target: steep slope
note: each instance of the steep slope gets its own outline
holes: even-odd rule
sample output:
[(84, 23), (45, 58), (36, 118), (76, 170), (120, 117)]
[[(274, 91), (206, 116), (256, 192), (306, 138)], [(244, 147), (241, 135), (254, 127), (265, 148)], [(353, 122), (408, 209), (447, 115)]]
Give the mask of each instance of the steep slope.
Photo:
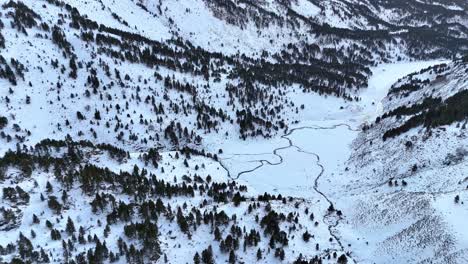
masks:
[[(0, 210), (0, 263), (188, 263), (236, 263), (357, 263), (446, 262), (462, 263), (466, 253), (465, 233), (461, 222), (463, 210), (464, 133), (466, 116), (466, 59), (458, 59), (468, 50), (466, 1), (458, 0), (445, 1), (251, 0), (123, 0), (25, 1), (1, 0), (0, 23), (0, 185), (3, 189)], [(428, 59), (453, 58), (457, 61), (412, 74), (396, 83), (383, 103), (379, 102), (389, 80), (434, 63)], [(376, 123), (360, 126), (378, 113)], [(436, 172), (455, 177), (439, 178)], [(359, 134), (351, 150), (347, 146)], [(401, 62), (390, 67), (377, 65)], [(406, 254), (392, 256), (396, 250)]]
[[(458, 46), (466, 46), (467, 27), (468, 15), (465, 1), (456, 1), (449, 3), (440, 3), (432, 1), (328, 1), (293, 0), (281, 1), (213, 1), (194, 0), (190, 1), (141, 1), (137, 3), (162, 20), (167, 19), (177, 34), (197, 45), (210, 49), (261, 55), (261, 51), (279, 52), (288, 45), (297, 45), (301, 48), (301, 43), (318, 43), (332, 49), (347, 49), (350, 42), (361, 48), (366, 48), (378, 52), (385, 48), (385, 52), (371, 58), (375, 60), (403, 57), (407, 55), (420, 58), (428, 56), (439, 56)], [(186, 12), (181, 14), (182, 9)]]
[(395, 83), (383, 103), (383, 114), (365, 129), (354, 142), (354, 152), (348, 164), (346, 181), (341, 185), (341, 190), (347, 190), (347, 204), (350, 209), (344, 211), (348, 219), (348, 223), (343, 225), (342, 230), (352, 229), (353, 234), (367, 241), (367, 249), (357, 253), (364, 260), (379, 258), (378, 263), (397, 262), (432, 263), (462, 263), (466, 256), (466, 231), (461, 224), (466, 215), (466, 173), (468, 164), (465, 157), (467, 153), (466, 126), (466, 94), (468, 87), (468, 65), (466, 58), (454, 62), (434, 66), (409, 75)]
[[(231, 136), (244, 138), (259, 135), (267, 138), (289, 125), (295, 114), (303, 108), (284, 98), (284, 94), (293, 91), (311, 92), (342, 97), (348, 100), (358, 99), (355, 92), (365, 86), (370, 72), (367, 66), (383, 61), (412, 57), (419, 58), (454, 55), (466, 48), (466, 39), (447, 36), (438, 40), (439, 33), (434, 30), (425, 30), (431, 39), (414, 42), (386, 31), (344, 30), (322, 26), (309, 38), (311, 23), (283, 16), (292, 4), (270, 3), (269, 8), (283, 14), (274, 16), (288, 23), (272, 22), (272, 27), (251, 21), (253, 13), (259, 13), (262, 20), (267, 21), (263, 7), (244, 3), (237, 4), (252, 10), (246, 18), (227, 19), (233, 12), (224, 10), (222, 16), (213, 9), (227, 8), (229, 2), (188, 2), (184, 1), (137, 3), (125, 0), (115, 4), (111, 1), (63, 2), (50, 0), (45, 2), (32, 1), (25, 3), (9, 1), (2, 5), (6, 14), (3, 18), (2, 83), (9, 91), (3, 98), (2, 111), (8, 119), (18, 119), (15, 135), (11, 134), (7, 141), (11, 149), (17, 142), (34, 144), (47, 137), (62, 139), (68, 134), (79, 139), (91, 139), (114, 144), (130, 149), (140, 149), (157, 144), (168, 147), (202, 142), (201, 133), (233, 134), (228, 131), (238, 131)], [(268, 39), (268, 44), (257, 46), (262, 52), (250, 57), (243, 54), (252, 52), (247, 43), (262, 43), (262, 39)], [(295, 43), (277, 42), (271, 40), (274, 35), (283, 35), (284, 39)], [(222, 43), (241, 43), (233, 53)], [(145, 18), (155, 24), (141, 23), (137, 18)], [(209, 41), (214, 36), (220, 37), (215, 45)], [(407, 49), (408, 45), (417, 46), (419, 50)], [(309, 25), (299, 27), (297, 34), (294, 24)], [(151, 14), (151, 9), (160, 10), (158, 14)], [(195, 32), (187, 27), (198, 25)], [(207, 35), (200, 34), (202, 29), (207, 29)], [(404, 33), (416, 37), (411, 30)], [(78, 129), (72, 124), (81, 124)]]
[[(222, 134), (234, 130), (235, 138), (261, 135), (267, 137), (288, 123), (282, 116), (296, 111), (295, 107), (282, 107), (294, 103), (285, 100), (282, 95), (289, 86), (296, 85), (304, 92), (315, 92), (343, 97), (351, 101), (350, 88), (358, 88), (365, 85), (369, 72), (366, 66), (350, 62), (331, 62), (310, 58), (308, 64), (294, 59), (272, 62), (241, 56), (227, 56), (218, 52), (210, 52), (194, 46), (183, 40), (174, 38), (165, 42), (159, 42), (137, 34), (100, 24), (81, 15), (78, 10), (62, 2), (51, 4), (32, 3), (34, 10), (24, 4), (10, 1), (2, 6), (7, 13), (2, 32), (5, 37), (5, 47), (2, 52), (3, 77), (1, 81), (6, 89), (3, 99), (3, 114), (10, 120), (18, 119), (17, 136), (10, 134), (10, 146), (30, 140), (34, 144), (47, 137), (62, 139), (68, 134), (75, 138), (90, 139), (105, 143), (113, 143), (132, 149), (144, 148), (156, 144), (169, 147), (201, 142), (199, 134), (216, 132)], [(78, 130), (73, 124), (80, 124)]]

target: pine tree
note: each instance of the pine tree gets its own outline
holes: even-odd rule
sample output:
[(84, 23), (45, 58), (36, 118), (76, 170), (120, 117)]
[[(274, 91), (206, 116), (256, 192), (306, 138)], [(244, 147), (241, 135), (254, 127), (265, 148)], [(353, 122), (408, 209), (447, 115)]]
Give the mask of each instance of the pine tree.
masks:
[(233, 196), (232, 200), (234, 204), (236, 207), (240, 205), (241, 201), (245, 200), (244, 199), (240, 194), (239, 192), (235, 192), (237, 193)]
[(337, 263), (340, 264), (346, 264), (348, 262), (347, 258), (345, 254), (343, 254), (338, 258)]
[(74, 223), (73, 222), (70, 217), (68, 217), (66, 227), (66, 231), (69, 236), (73, 235), (76, 230), (75, 229)]
[(221, 233), (218, 227), (216, 227), (214, 231), (214, 236), (216, 241), (220, 241), (222, 239), (221, 234)]
[(48, 193), (52, 193), (53, 192), (53, 188), (50, 182), (48, 181), (47, 180), (46, 187), (46, 192)]
[(194, 263), (195, 264), (200, 264), (200, 256), (198, 252), (196, 252), (193, 259)]
[(77, 111), (77, 116), (78, 120), (84, 120), (85, 118), (81, 112), (79, 111)]
[(177, 222), (183, 233), (188, 233), (189, 229), (189, 226), (186, 219), (183, 214), (180, 207), (178, 208), (177, 217)]
[(57, 200), (58, 199), (54, 196), (50, 196), (48, 201), (48, 205), (50, 209), (54, 210), (56, 214), (59, 214), (61, 212), (62, 206)]
[(76, 79), (77, 77), (77, 68), (75, 60), (74, 56), (73, 58), (72, 56), (69, 62), (69, 65), (71, 70), (70, 75), (71, 78)]
[(211, 244), (207, 249), (203, 250), (202, 255), (202, 260), (204, 264), (213, 264), (214, 262), (213, 258), (213, 254)]
[(94, 114), (94, 118), (97, 120), (101, 120), (101, 116), (99, 111), (97, 109)]
[(28, 238), (27, 238), (20, 232), (19, 236), (18, 245), (18, 252), (23, 260), (31, 257), (33, 252), (33, 248), (32, 244)]
[(40, 223), (40, 221), (38, 217), (36, 216), (38, 215), (33, 214), (33, 223), (36, 224)]
[(233, 250), (231, 250), (229, 256), (229, 260), (228, 260), (230, 264), (234, 264), (236, 260), (236, 258), (235, 254)]
[(257, 250), (257, 252), (256, 257), (257, 255), (257, 260), (261, 260), (262, 258), (262, 252), (260, 248)]

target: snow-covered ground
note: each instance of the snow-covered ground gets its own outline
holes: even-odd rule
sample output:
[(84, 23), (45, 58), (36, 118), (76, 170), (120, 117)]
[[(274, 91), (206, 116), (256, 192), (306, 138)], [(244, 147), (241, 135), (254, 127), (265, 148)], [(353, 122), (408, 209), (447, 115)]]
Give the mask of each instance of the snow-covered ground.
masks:
[[(280, 186), (287, 182), (298, 185), (305, 184), (301, 179), (296, 183), (291, 183), (291, 179), (279, 176), (268, 176), (271, 172), (269, 167), (279, 174), (289, 174), (315, 168), (316, 158), (312, 155), (307, 155), (299, 150), (317, 153), (321, 158), (321, 163), (325, 163), (327, 170), (334, 171), (335, 166), (342, 164), (349, 158), (351, 142), (355, 139), (361, 126), (366, 122), (373, 121), (382, 111), (382, 101), (393, 83), (410, 73), (418, 71), (429, 66), (445, 62), (443, 59), (438, 61), (414, 62), (381, 65), (372, 69), (373, 74), (369, 81), (369, 87), (362, 89), (358, 96), (362, 99), (358, 102), (349, 102), (333, 97), (325, 98), (316, 94), (291, 93), (290, 97), (298, 105), (305, 104), (305, 109), (301, 114), (300, 120), (281, 135), (270, 139), (253, 139), (241, 140), (221, 138), (215, 135), (206, 139), (207, 148), (213, 152), (223, 149), (223, 154), (219, 155), (226, 166), (233, 172), (232, 176), (237, 178), (239, 173), (254, 169), (263, 163), (262, 169), (244, 173), (239, 177), (247, 180), (258, 181), (263, 187), (266, 183), (256, 177), (269, 179), (268, 184)], [(271, 165), (281, 162), (280, 155), (284, 161), (292, 163), (283, 166)], [(293, 146), (289, 147), (288, 138), (292, 141)], [(278, 148), (277, 155), (273, 152)], [(300, 167), (297, 163), (305, 165)]]
[[(365, 123), (374, 121), (376, 117), (382, 114), (382, 100), (387, 94), (390, 87), (401, 78), (411, 73), (447, 61), (411, 62), (381, 65), (372, 69), (373, 74), (369, 81), (369, 87), (362, 89), (359, 95), (362, 99), (358, 102), (346, 103), (340, 99), (319, 97), (313, 94), (290, 95), (298, 97), (292, 99), (300, 105), (304, 103), (306, 109), (301, 120), (282, 135), (269, 140), (225, 140), (214, 137), (208, 140), (208, 146), (219, 148), (223, 149), (223, 154), (219, 155), (224, 166), (231, 172), (231, 176), (247, 183), (257, 193), (269, 192), (305, 198), (317, 202), (323, 213), (330, 203), (318, 192), (321, 192), (334, 203), (335, 208), (345, 211), (345, 218), (339, 222), (346, 221), (346, 213), (354, 211), (358, 205), (351, 202), (352, 200), (345, 190), (353, 180), (345, 171), (346, 162), (350, 157), (352, 151), (351, 144), (358, 134), (361, 126)], [(370, 261), (376, 262), (374, 252), (366, 248), (366, 243), (371, 241), (372, 236), (381, 237), (386, 234), (373, 234), (371, 229), (364, 234), (357, 230), (351, 230), (345, 225), (339, 224), (336, 229), (339, 236), (343, 236), (344, 240), (358, 247), (352, 247), (352, 255), (365, 262)], [(380, 263), (392, 260), (387, 259)], [(396, 230), (402, 226), (396, 226)], [(366, 237), (366, 241), (361, 238)]]
[[(439, 78), (438, 71), (416, 75), (432, 84), (407, 96), (386, 96), (392, 84), (408, 82), (408, 74), (445, 61), (407, 62), (414, 50), (405, 50), (411, 29), (393, 31), (391, 41), (338, 38), (326, 30), (351, 29), (383, 29), (385, 23), (368, 21), (366, 12), (379, 12), (378, 16), (399, 23), (398, 10), (353, 10), (356, 1), (340, 0), (327, 1), (307, 0), (275, 1), (237, 1), (175, 0), (111, 0), (41, 1), (25, 0), (26, 5), (4, 4), (5, 15), (0, 15), (1, 36), (5, 36), (5, 47), (1, 49), (0, 72), (16, 71), (0, 78), (0, 133), (0, 181), (3, 193), (0, 215), (0, 262), (11, 261), (17, 252), (3, 247), (17, 243), (21, 233), (30, 239), (32, 248), (45, 250), (55, 264), (97, 247), (97, 241), (105, 241), (108, 249), (123, 256), (120, 238), (139, 248), (142, 241), (125, 232), (125, 225), (145, 220), (158, 227), (157, 238), (164, 256), (159, 256), (158, 263), (186, 263), (212, 244), (216, 262), (226, 262), (234, 250), (238, 262), (253, 263), (293, 262), (300, 254), (307, 259), (319, 257), (326, 263), (336, 263), (338, 256), (348, 256), (348, 263), (415, 263), (436, 260), (443, 264), (447, 253), (452, 261), (467, 256), (468, 236), (463, 224), (467, 213), (465, 206), (466, 163), (443, 166), (443, 159), (468, 142), (458, 127), (467, 125), (458, 123), (436, 130), (433, 137), (421, 137), (423, 129), (418, 127), (396, 139), (382, 143), (380, 130), (371, 130), (376, 118), (396, 107), (421, 101), (429, 94), (446, 98), (468, 87), (464, 68), (457, 69), (455, 78)], [(249, 230), (261, 231), (260, 243), (222, 252), (219, 237), (237, 233), (236, 228), (243, 229), (237, 240), (245, 243)], [(278, 246), (265, 227), (276, 229), (277, 221), (288, 242)], [(143, 202), (161, 200), (157, 215), (148, 220)], [(216, 233), (211, 212), (225, 212), (227, 220)], [(133, 217), (115, 217), (116, 208), (125, 215), (125, 206), (116, 206), (119, 201), (133, 207)], [(79, 243), (68, 227), (68, 218), (83, 229)], [(435, 46), (432, 54), (456, 54), (442, 46)], [(277, 83), (275, 66), (285, 70), (286, 79)], [(409, 138), (417, 144), (409, 151), (400, 151)], [(370, 76), (366, 65), (376, 65), (366, 87), (359, 87)], [(294, 74), (311, 72), (298, 80), (286, 72), (289, 66)], [(52, 209), (54, 196), (63, 204), (58, 212)], [(410, 174), (415, 161), (423, 164), (417, 174)], [(272, 210), (283, 215), (276, 219), (264, 219)], [(181, 219), (190, 221), (189, 231), (183, 231)], [(148, 161), (141, 158), (150, 151), (158, 152)], [(262, 74), (269, 64), (264, 61), (274, 63), (274, 69)], [(358, 68), (356, 73), (343, 66), (350, 64)], [(241, 72), (244, 67), (252, 69), (252, 76)], [(454, 194), (459, 194), (460, 203), (453, 204)], [(324, 22), (333, 27), (321, 32)], [(97, 167), (88, 172), (82, 168), (92, 165)], [(332, 97), (326, 88), (337, 89)], [(93, 185), (94, 191), (85, 191), (87, 185)], [(98, 195), (103, 195), (106, 204), (102, 205)], [(118, 263), (129, 261), (122, 256)]]
[(295, 3), (293, 0), (291, 7), (295, 12), (302, 15), (306, 17), (313, 17), (319, 14), (321, 10), (321, 9), (308, 0), (297, 0)]

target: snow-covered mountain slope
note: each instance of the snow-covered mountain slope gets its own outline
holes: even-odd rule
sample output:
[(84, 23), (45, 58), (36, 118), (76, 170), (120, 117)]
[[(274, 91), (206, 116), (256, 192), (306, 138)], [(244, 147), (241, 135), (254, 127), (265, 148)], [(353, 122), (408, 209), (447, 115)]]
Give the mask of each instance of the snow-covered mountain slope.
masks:
[[(211, 155), (203, 155), (188, 149), (181, 152), (159, 153), (155, 151), (140, 156), (104, 146), (96, 146), (88, 142), (75, 143), (68, 141), (44, 141), (32, 150), (23, 150), (5, 155), (1, 160), (3, 188), (2, 221), (2, 261), (11, 261), (13, 256), (22, 261), (63, 263), (67, 261), (86, 262), (148, 263), (154, 261), (176, 263), (192, 262), (196, 254), (206, 264), (214, 255), (218, 264), (234, 257), (243, 262), (269, 263), (282, 259), (291, 262), (301, 254), (304, 258), (311, 259), (318, 255), (331, 256), (335, 259), (344, 253), (339, 244), (334, 241), (321, 217), (321, 211), (328, 209), (316, 207), (315, 202), (299, 198), (264, 195), (246, 198), (249, 187), (228, 180), (226, 173)], [(337, 212), (329, 211), (330, 217), (336, 217)]]
[[(362, 151), (357, 159), (363, 164), (372, 163), (372, 159), (385, 155), (385, 162), (382, 158), (378, 163), (382, 164), (385, 170), (377, 174), (380, 178), (373, 178), (377, 181), (388, 180), (388, 176), (398, 178), (402, 175), (410, 175), (419, 168), (424, 168), (438, 160), (442, 164), (445, 157), (455, 153), (455, 148), (463, 147), (463, 132), (466, 120), (466, 91), (468, 87), (467, 63), (463, 59), (453, 62), (434, 66), (409, 75), (395, 83), (390, 90), (388, 95), (383, 102), (383, 114), (373, 122), (369, 124), (356, 143)], [(415, 157), (418, 161), (402, 158), (402, 153)], [(429, 151), (424, 154), (417, 154), (419, 151)], [(449, 138), (453, 139), (453, 146), (449, 144), (452, 140), (446, 140)], [(402, 159), (397, 164), (393, 161)], [(420, 160), (427, 157), (428, 161)], [(434, 155), (440, 156), (437, 160)], [(442, 146), (448, 148), (442, 150)]]
[[(447, 1), (251, 0), (43, 0), (0, 0), (0, 185), (2, 189), (0, 224), (0, 263), (46, 263), (342, 263), (463, 262), (466, 236), (461, 223), (463, 203), (464, 140), (466, 59), (460, 59), (468, 49), (466, 1), (456, 0)], [(444, 65), (421, 70), (443, 61)], [(461, 195), (453, 205), (454, 193)], [(393, 251), (406, 252), (394, 257)], [(381, 102), (393, 82), (388, 96)]]
[[(269, 137), (290, 124), (303, 107), (285, 99), (284, 94), (291, 92), (313, 92), (342, 97), (348, 100), (357, 99), (356, 90), (365, 86), (370, 72), (367, 66), (384, 61), (412, 57), (452, 56), (467, 48), (467, 39), (461, 38), (439, 39), (438, 30), (425, 30), (428, 38), (416, 42), (388, 31), (341, 31), (335, 28), (320, 29), (311, 34), (310, 28), (294, 29), (282, 24), (273, 24), (269, 30), (248, 20), (245, 25), (228, 20), (228, 13), (222, 16), (212, 9), (229, 6), (227, 2), (201, 2), (181, 1), (137, 3), (127, 0), (117, 3), (110, 1), (63, 2), (50, 0), (25, 2), (7, 1), (2, 6), (5, 14), (2, 18), (2, 85), (9, 90), (3, 97), (2, 112), (17, 124), (17, 135), (10, 135), (9, 146), (14, 148), (16, 142), (34, 144), (46, 137), (62, 139), (68, 134), (78, 138), (116, 144), (132, 150), (146, 148), (155, 144), (166, 146), (193, 143), (198, 144), (202, 140), (201, 133), (233, 134), (242, 138), (259, 135)], [(254, 45), (262, 51), (251, 57), (245, 55), (256, 51), (245, 45), (262, 43), (263, 34), (268, 37), (264, 45)], [(273, 2), (267, 5), (278, 12), (289, 5)], [(233, 51), (223, 45), (242, 43)], [(245, 3), (237, 3), (250, 9), (261, 8)], [(293, 36), (302, 30), (300, 39)], [(212, 43), (210, 39), (215, 36), (220, 38)], [(418, 35), (409, 30), (412, 39)], [(158, 9), (159, 13), (151, 13), (150, 9)], [(281, 42), (281, 38), (295, 43)]]
[(310, 47), (314, 52), (296, 59), (287, 53), (274, 58), (267, 55), (261, 60), (243, 56), (233, 56), (201, 49), (180, 38), (159, 42), (144, 35), (138, 35), (124, 25), (117, 27), (113, 18), (109, 23), (104, 19), (98, 23), (83, 16), (77, 9), (62, 2), (43, 3), (34, 1), (28, 5), (11, 1), (3, 5), (5, 12), (2, 34), (5, 40), (2, 56), (2, 83), (6, 89), (3, 97), (2, 112), (16, 126), (17, 133), (5, 142), (14, 148), (16, 142), (34, 144), (47, 137), (62, 139), (68, 134), (79, 139), (92, 139), (99, 142), (116, 144), (132, 150), (143, 148), (157, 144), (170, 147), (192, 143), (198, 144), (202, 139), (199, 135), (203, 133), (233, 134), (234, 137), (269, 136), (290, 123), (286, 118), (300, 110), (301, 106), (287, 100), (282, 94), (293, 89), (304, 93), (315, 92), (353, 99), (353, 90), (365, 86), (369, 72), (366, 65), (354, 62), (346, 55), (337, 55), (346, 61), (338, 62), (338, 56), (319, 56), (321, 48), (317, 46)]
[[(195, 44), (210, 49), (221, 49), (226, 52), (255, 53), (261, 54), (263, 50), (279, 52), (288, 44), (300, 45), (304, 43), (316, 42), (334, 48), (346, 49), (350, 42), (370, 48), (375, 45), (377, 51), (385, 44), (387, 51), (379, 56), (386, 58), (391, 51), (398, 53), (394, 58), (401, 55), (399, 49), (404, 49), (403, 54), (411, 53), (415, 56), (423, 56), (428, 53), (445, 51), (435, 51), (442, 46), (453, 48), (461, 44), (468, 35), (468, 15), (465, 1), (457, 1), (440, 3), (432, 1), (325, 1), (303, 0), (269, 1), (235, 1), (231, 0), (217, 1), (196, 0), (186, 1), (151, 1), (143, 0), (138, 3), (157, 17), (166, 16), (176, 33)], [(181, 9), (186, 12), (181, 15)]]
[(429, 263), (464, 263), (467, 257), (466, 250), (468, 245), (466, 239), (467, 233), (462, 223), (466, 217), (467, 206), (463, 204), (466, 197), (468, 163), (466, 159), (468, 144), (466, 134), (468, 74), (468, 65), (466, 59), (434, 66), (409, 75), (401, 79), (393, 85), (383, 103), (383, 114), (365, 128), (353, 144), (354, 151), (347, 165), (346, 179), (339, 189), (347, 192), (346, 204), (349, 209), (344, 211), (348, 221), (342, 228), (367, 241), (367, 248), (361, 251), (362, 262), (379, 257), (382, 263), (394, 262)]

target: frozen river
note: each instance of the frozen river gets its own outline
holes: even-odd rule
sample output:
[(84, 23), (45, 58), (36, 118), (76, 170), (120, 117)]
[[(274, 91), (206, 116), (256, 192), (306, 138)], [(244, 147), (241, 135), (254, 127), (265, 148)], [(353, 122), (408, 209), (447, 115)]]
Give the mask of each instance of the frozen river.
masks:
[[(316, 197), (312, 190), (316, 177), (323, 172), (322, 178), (318, 183), (330, 181), (331, 175), (343, 170), (342, 166), (349, 157), (351, 153), (350, 145), (359, 133), (361, 125), (366, 122), (372, 122), (382, 111), (382, 101), (392, 84), (402, 77), (408, 74), (441, 62), (439, 61), (429, 61), (427, 62), (415, 62), (392, 64), (384, 64), (372, 69), (373, 74), (369, 81), (369, 86), (358, 93), (361, 98), (360, 102), (345, 102), (341, 99), (330, 97), (326, 98), (313, 94), (290, 94), (291, 98), (297, 105), (304, 104), (306, 109), (301, 115), (299, 122), (290, 128), (281, 135), (271, 139), (256, 139), (246, 140), (220, 141), (213, 143), (215, 150), (222, 148), (225, 152), (220, 156), (224, 166), (229, 171), (232, 178), (247, 182), (256, 191), (260, 193), (267, 192), (306, 198)], [(328, 193), (333, 186), (329, 184), (325, 184), (321, 191)]]
[(357, 102), (346, 102), (341, 99), (330, 97), (326, 98), (313, 94), (288, 94), (296, 105), (304, 104), (306, 110), (301, 114), (300, 121), (280, 135), (271, 139), (255, 139), (212, 142), (213, 150), (222, 148), (224, 152), (220, 157), (221, 163), (228, 172), (230, 177), (247, 185), (251, 194), (261, 194), (265, 192), (302, 198), (321, 212), (320, 216), (323, 222), (327, 224), (330, 236), (335, 238), (337, 249), (344, 251), (348, 249), (342, 244), (350, 242), (356, 235), (353, 230), (340, 229), (340, 222), (344, 219), (332, 214), (327, 210), (331, 206), (338, 209), (342, 209), (345, 213), (353, 208), (347, 208), (349, 195), (346, 191), (352, 181), (346, 173), (346, 162), (352, 154), (352, 142), (358, 135), (363, 124), (367, 122), (373, 122), (377, 116), (382, 114), (382, 100), (387, 94), (392, 84), (402, 77), (441, 62), (442, 61), (429, 61), (379, 65), (372, 69), (373, 75), (369, 80), (368, 87), (359, 91), (358, 96), (362, 99)]

